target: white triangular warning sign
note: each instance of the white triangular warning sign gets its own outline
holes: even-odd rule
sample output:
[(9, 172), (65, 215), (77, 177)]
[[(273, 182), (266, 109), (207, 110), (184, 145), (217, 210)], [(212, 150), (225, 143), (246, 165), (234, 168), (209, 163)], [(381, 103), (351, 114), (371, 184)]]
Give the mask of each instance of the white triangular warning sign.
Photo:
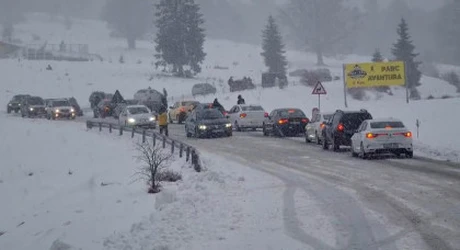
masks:
[(320, 81), (318, 81), (314, 88), (312, 92), (312, 94), (324, 95), (328, 94), (327, 93), (325, 89)]

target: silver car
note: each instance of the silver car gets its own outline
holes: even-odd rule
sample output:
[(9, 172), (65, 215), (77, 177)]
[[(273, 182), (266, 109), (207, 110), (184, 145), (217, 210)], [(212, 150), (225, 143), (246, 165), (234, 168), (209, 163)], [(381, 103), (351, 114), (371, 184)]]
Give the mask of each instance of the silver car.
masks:
[(144, 105), (128, 105), (124, 107), (118, 118), (119, 124), (123, 126), (134, 127), (140, 127), (154, 129), (156, 128), (157, 124), (156, 118), (149, 108)]

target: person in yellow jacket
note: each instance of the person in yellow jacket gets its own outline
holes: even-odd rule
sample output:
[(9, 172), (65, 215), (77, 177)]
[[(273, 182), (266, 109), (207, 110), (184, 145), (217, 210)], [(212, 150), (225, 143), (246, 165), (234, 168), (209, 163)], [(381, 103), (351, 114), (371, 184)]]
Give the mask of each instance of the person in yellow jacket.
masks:
[(168, 120), (166, 107), (163, 106), (160, 110), (160, 114), (158, 116), (158, 122), (160, 133), (162, 135), (164, 130), (166, 136), (169, 136), (168, 127)]

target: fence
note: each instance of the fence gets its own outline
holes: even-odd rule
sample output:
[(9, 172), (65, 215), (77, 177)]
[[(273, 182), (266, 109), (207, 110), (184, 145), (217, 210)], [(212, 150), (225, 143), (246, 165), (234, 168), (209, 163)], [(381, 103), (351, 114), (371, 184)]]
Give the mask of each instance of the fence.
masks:
[(187, 163), (191, 160), (191, 162), (196, 172), (201, 172), (201, 163), (199, 154), (196, 148), (182, 142), (163, 135), (151, 130), (149, 130), (131, 127), (127, 127), (107, 122), (95, 121), (88, 120), (86, 123), (87, 129), (91, 129), (96, 126), (101, 132), (105, 128), (107, 128), (111, 134), (114, 130), (118, 130), (118, 133), (121, 137), (125, 131), (130, 133), (132, 138), (137, 134), (142, 136), (142, 142), (145, 143), (148, 139), (152, 140), (153, 146), (156, 146), (159, 141), (164, 149), (168, 144), (171, 148), (171, 154), (174, 154), (178, 149), (179, 157), (181, 158), (185, 155)]

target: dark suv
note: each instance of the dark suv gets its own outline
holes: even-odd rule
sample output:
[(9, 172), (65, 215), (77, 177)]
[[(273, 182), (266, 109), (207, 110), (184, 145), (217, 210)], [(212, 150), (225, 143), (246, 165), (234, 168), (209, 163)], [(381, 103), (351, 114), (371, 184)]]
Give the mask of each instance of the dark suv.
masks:
[(21, 110), (21, 103), (25, 98), (31, 96), (29, 95), (15, 95), (10, 101), (7, 106), (7, 113), (11, 113), (13, 110), (16, 114), (17, 113)]
[(46, 117), (45, 102), (41, 97), (35, 96), (30, 96), (25, 98), (24, 98), (21, 103), (21, 116), (24, 117), (30, 117), (28, 118), (35, 117)]
[(333, 115), (326, 123), (324, 128), (322, 132), (323, 138), (324, 138), (322, 144), (325, 150), (329, 149), (329, 145), (332, 145), (333, 150), (338, 151), (341, 145), (347, 146), (351, 146), (351, 138), (355, 132), (359, 127), (363, 121), (369, 119), (373, 119), (372, 115), (366, 110), (362, 109), (359, 111), (347, 111), (337, 110)]

